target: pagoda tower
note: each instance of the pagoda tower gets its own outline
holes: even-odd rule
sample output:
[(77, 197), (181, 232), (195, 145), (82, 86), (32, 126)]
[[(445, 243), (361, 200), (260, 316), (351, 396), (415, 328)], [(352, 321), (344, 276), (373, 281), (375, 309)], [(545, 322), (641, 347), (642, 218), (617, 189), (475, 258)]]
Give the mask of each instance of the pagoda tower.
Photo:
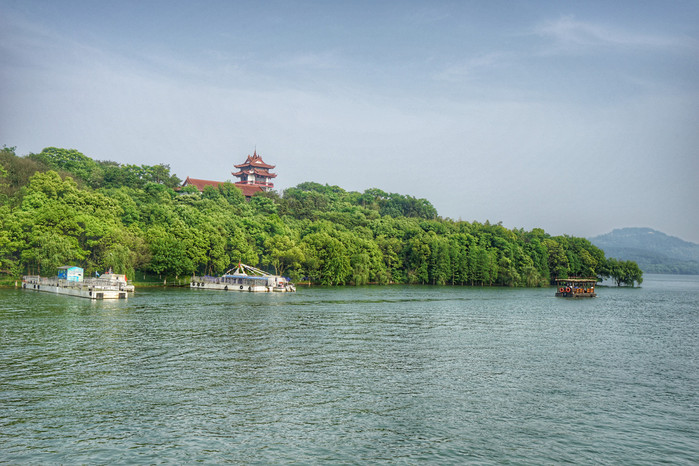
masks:
[(263, 191), (269, 191), (274, 185), (270, 180), (278, 175), (270, 172), (276, 166), (267, 164), (262, 160), (261, 156), (257, 154), (255, 149), (253, 156), (248, 155), (244, 163), (233, 166), (239, 170), (236, 172), (232, 172), (232, 175), (240, 179), (235, 184), (242, 188), (254, 186), (258, 187)]

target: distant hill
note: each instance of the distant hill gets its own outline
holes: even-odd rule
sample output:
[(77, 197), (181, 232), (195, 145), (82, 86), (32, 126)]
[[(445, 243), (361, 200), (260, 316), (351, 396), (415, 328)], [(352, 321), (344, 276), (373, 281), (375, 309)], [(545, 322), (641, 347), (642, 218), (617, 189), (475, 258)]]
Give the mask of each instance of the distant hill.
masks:
[(612, 257), (622, 260), (634, 260), (645, 273), (699, 274), (699, 244), (691, 243), (649, 228), (624, 228), (616, 229), (609, 233), (597, 236), (589, 239), (594, 245), (602, 249), (607, 257)]

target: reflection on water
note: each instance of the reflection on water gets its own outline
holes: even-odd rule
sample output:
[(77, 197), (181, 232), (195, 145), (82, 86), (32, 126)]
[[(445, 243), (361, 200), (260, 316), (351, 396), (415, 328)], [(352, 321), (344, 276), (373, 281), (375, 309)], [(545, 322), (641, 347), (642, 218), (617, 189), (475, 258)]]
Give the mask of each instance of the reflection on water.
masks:
[(250, 294), (181, 289), (140, 290), (126, 301), (99, 302), (20, 290), (0, 290), (0, 462), (71, 463), (235, 462), (370, 463), (382, 462), (575, 463), (692, 463), (699, 455), (696, 431), (699, 419), (699, 336), (699, 277), (649, 276), (639, 289), (598, 288), (599, 298), (580, 301), (553, 298), (553, 289), (516, 289), (437, 287), (300, 288), (296, 294)]

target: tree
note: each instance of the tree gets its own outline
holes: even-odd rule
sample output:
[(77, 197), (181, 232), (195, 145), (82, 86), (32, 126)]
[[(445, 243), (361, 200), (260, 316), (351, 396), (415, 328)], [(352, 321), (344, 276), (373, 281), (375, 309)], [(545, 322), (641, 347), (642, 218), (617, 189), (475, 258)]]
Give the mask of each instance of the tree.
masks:
[(452, 263), (452, 274), (451, 283), (463, 285), (468, 283), (471, 272), (469, 266), (468, 253), (470, 248), (474, 241), (474, 237), (469, 234), (463, 233), (457, 233), (450, 236)]
[(387, 237), (381, 234), (375, 241), (384, 264), (385, 278), (385, 283), (404, 283), (405, 277), (402, 258), (401, 259), (402, 245), (400, 239), (393, 237)]
[(321, 284), (328, 285), (334, 285), (345, 284), (348, 280), (352, 272), (350, 258), (346, 246), (339, 240), (331, 236), (326, 227), (321, 231), (311, 233), (302, 238), (305, 260), (304, 264), (310, 276), (314, 276)]
[(208, 199), (214, 200), (217, 199), (221, 197), (221, 195), (218, 189), (217, 189), (212, 186), (205, 186), (202, 192), (201, 198)]
[(14, 278), (19, 278), (22, 268), (21, 255), (26, 248), (26, 243), (22, 219), (16, 212), (12, 212), (9, 206), (0, 206), (0, 273), (8, 274)]
[(491, 285), (494, 280), (497, 276), (497, 264), (494, 250), (488, 250), (483, 244), (478, 244), (470, 248), (468, 257), (469, 263), (469, 267), (471, 271), (471, 283), (475, 282), (484, 285), (486, 284)]
[(552, 279), (561, 278), (567, 278), (569, 271), (569, 262), (565, 250), (560, 243), (552, 239), (547, 238), (543, 240), (543, 244), (547, 251), (550, 275)]
[(245, 197), (240, 189), (234, 184), (230, 182), (225, 182), (218, 185), (219, 191), (223, 197), (227, 200), (229, 204), (234, 205), (240, 205), (245, 203)]
[(38, 228), (32, 232), (31, 239), (28, 244), (26, 249), (22, 250), (22, 261), (36, 268), (38, 274), (53, 275), (59, 266), (77, 263), (87, 256), (87, 251), (80, 250), (75, 239), (67, 236), (56, 236), (46, 229)]
[(618, 286), (625, 284), (634, 287), (636, 282), (640, 285), (643, 281), (643, 273), (635, 261), (624, 261), (613, 258), (609, 258), (606, 263), (606, 266), (604, 272), (604, 276), (610, 277)]
[(43, 162), (53, 168), (67, 171), (86, 182), (96, 181), (103, 178), (102, 172), (98, 164), (92, 159), (74, 149), (65, 149), (53, 147), (48, 147), (43, 149), (40, 153), (35, 155), (34, 158)]
[(429, 281), (429, 272), (428, 268), (431, 251), (429, 246), (425, 240), (421, 237), (416, 236), (408, 240), (405, 250), (405, 258), (404, 263), (406, 267), (408, 283), (415, 284), (427, 284)]
[(369, 282), (370, 272), (370, 259), (368, 254), (363, 252), (359, 252), (352, 255), (351, 259), (352, 275), (352, 282), (358, 286), (367, 284)]
[(430, 283), (438, 285), (445, 285), (452, 277), (452, 267), (449, 243), (446, 236), (439, 236), (432, 231), (428, 235), (430, 255), (428, 262), (428, 273)]
[(503, 256), (498, 260), (498, 270), (497, 275), (499, 283), (506, 286), (516, 286), (520, 280), (520, 276), (516, 269), (512, 260), (507, 257)]
[(189, 256), (185, 245), (172, 234), (161, 228), (152, 228), (147, 234), (150, 246), (150, 252), (152, 257), (148, 267), (152, 271), (158, 274), (171, 274), (177, 276), (187, 275), (193, 273), (195, 268)]
[(267, 214), (277, 214), (277, 204), (271, 199), (262, 195), (257, 195), (257, 194), (251, 198), (250, 202), (250, 206), (256, 211), (260, 213)]
[(2, 183), (3, 185), (0, 189), (1, 193), (8, 196), (2, 200), (4, 204), (10, 197), (16, 194), (19, 189), (27, 185), (31, 177), (38, 171), (43, 172), (49, 170), (49, 167), (44, 163), (28, 157), (20, 157), (16, 156), (14, 147), (9, 148), (5, 146), (0, 152), (0, 167), (2, 167), (3, 177)]
[(280, 236), (269, 237), (265, 243), (265, 248), (267, 252), (264, 263), (268, 264), (273, 266), (277, 275), (283, 275), (286, 270), (290, 267), (295, 269), (299, 268), (304, 260), (304, 254), (301, 248), (287, 236)]

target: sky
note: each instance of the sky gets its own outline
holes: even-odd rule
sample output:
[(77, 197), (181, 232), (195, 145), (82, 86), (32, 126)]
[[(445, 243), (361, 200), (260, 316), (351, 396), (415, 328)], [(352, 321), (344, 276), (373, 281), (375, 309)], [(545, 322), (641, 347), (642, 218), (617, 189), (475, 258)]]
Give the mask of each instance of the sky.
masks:
[(176, 176), (232, 181), (233, 167), (255, 151), (276, 168), (275, 187), (279, 192), (307, 181), (340, 186), (350, 192), (374, 188), (430, 200), (441, 216), (456, 220), (501, 223), (508, 228), (542, 228), (550, 234), (590, 237), (625, 227), (649, 227), (699, 244), (699, 1), (441, 1), (136, 1), (0, 0), (0, 142), (24, 156), (50, 146), (77, 150), (94, 159), (130, 164), (168, 164)]

